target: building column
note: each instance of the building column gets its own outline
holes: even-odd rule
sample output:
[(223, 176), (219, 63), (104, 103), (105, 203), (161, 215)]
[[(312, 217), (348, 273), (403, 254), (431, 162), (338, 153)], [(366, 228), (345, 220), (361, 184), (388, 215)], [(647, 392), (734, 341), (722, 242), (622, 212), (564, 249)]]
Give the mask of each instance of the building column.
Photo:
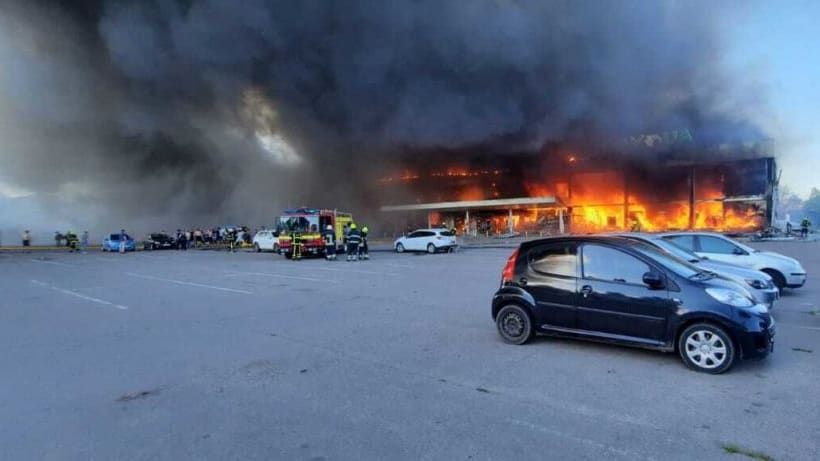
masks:
[(432, 228), (432, 218), (431, 220), (432, 213), (430, 212), (427, 213), (427, 218), (428, 228)]
[(695, 171), (694, 167), (691, 167), (689, 177), (689, 226), (688, 226), (690, 230), (694, 229), (695, 225)]
[(513, 210), (510, 208), (508, 211), (508, 233), (512, 234), (514, 230), (513, 219)]
[(470, 224), (470, 216), (469, 209), (465, 209), (465, 228), (464, 235), (468, 235), (470, 232), (471, 227)]

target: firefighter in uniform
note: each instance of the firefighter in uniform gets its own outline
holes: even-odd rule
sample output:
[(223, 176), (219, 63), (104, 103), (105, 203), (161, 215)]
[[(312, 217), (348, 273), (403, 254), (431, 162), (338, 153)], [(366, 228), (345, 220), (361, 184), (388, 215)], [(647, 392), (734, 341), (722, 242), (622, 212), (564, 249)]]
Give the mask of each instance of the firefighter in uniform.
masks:
[(333, 225), (328, 224), (323, 234), (323, 238), (325, 245), (325, 256), (328, 261), (335, 260), (336, 258), (336, 235), (333, 229)]
[(802, 221), (801, 222), (801, 238), (805, 239), (808, 237), (809, 229), (811, 225), (811, 223), (808, 217), (804, 217)]
[(359, 248), (358, 254), (360, 259), (368, 260), (369, 258), (368, 243), (367, 239), (368, 235), (368, 228), (365, 224), (362, 228), (360, 233), (361, 237), (361, 242)]
[(361, 234), (357, 227), (355, 223), (351, 223), (349, 229), (347, 237), (347, 261), (357, 261), (358, 255), (359, 246), (361, 242)]
[(293, 251), (292, 256), (292, 260), (296, 261), (302, 259), (302, 240), (300, 234), (295, 231), (291, 233), (291, 243)]

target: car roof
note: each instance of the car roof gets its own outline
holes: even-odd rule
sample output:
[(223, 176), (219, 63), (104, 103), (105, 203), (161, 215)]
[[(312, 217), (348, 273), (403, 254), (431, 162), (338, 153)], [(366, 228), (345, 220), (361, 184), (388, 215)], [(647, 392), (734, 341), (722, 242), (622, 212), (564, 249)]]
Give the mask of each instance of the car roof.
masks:
[(563, 242), (584, 243), (604, 243), (615, 244), (624, 247), (632, 247), (638, 245), (642, 246), (646, 245), (640, 242), (620, 235), (610, 234), (592, 234), (588, 235), (578, 235), (556, 236), (549, 237), (523, 242), (520, 247), (526, 249), (538, 245), (548, 243), (559, 243)]

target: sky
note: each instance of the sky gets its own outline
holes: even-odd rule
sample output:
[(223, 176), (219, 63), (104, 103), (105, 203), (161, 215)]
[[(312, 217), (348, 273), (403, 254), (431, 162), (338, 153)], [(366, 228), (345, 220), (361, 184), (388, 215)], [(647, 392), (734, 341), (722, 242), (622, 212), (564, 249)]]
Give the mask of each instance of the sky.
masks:
[(812, 187), (820, 187), (820, 98), (820, 25), (817, 21), (820, 16), (820, 2), (812, 0), (761, 1), (755, 4), (740, 17), (734, 29), (729, 32), (728, 62), (746, 75), (758, 75), (759, 90), (768, 98), (774, 120), (762, 120), (775, 141), (782, 175), (781, 184), (806, 199)]

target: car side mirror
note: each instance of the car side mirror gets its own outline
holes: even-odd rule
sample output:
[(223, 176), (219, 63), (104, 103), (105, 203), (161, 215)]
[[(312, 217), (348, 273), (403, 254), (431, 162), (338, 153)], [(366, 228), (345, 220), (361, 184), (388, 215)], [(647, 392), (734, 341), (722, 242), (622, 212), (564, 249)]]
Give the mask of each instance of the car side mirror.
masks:
[(661, 274), (657, 272), (651, 271), (647, 272), (643, 275), (643, 282), (651, 289), (660, 289), (664, 287), (664, 280)]
[(742, 249), (738, 247), (735, 247), (733, 250), (733, 254), (736, 255), (745, 255), (748, 253)]

